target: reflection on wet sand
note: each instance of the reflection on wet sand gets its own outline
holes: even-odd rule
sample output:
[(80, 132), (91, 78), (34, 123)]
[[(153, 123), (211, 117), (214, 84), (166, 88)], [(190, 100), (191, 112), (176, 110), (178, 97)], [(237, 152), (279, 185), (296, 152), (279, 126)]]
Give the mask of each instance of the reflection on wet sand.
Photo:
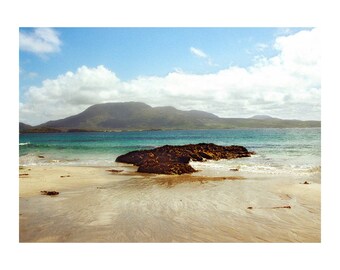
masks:
[[(232, 172), (223, 177), (211, 177), (196, 175), (167, 176), (161, 175), (140, 174), (130, 171), (111, 173), (105, 168), (77, 167), (30, 167), (29, 176), (20, 178), (20, 242), (320, 242), (320, 174), (306, 179), (292, 179), (292, 177), (276, 176), (264, 177)], [(43, 196), (38, 193), (43, 190), (55, 190), (60, 193), (55, 196)], [(309, 185), (300, 184), (308, 179)], [(27, 173), (27, 167), (19, 173)], [(71, 177), (61, 178), (63, 174)]]

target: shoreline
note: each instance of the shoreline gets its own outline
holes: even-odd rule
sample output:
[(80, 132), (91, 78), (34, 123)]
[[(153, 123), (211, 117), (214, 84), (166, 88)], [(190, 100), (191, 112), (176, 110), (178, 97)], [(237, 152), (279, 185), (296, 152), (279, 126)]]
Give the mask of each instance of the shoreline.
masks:
[[(108, 172), (108, 170), (116, 167), (88, 166), (25, 166), (19, 172), (19, 198), (20, 242), (321, 242), (320, 174), (314, 174), (310, 177), (295, 178), (291, 176), (255, 175), (242, 172), (226, 172), (225, 176), (207, 176), (198, 174), (188, 175), (159, 175), (138, 173), (134, 172), (135, 167), (129, 166), (124, 167), (123, 172)], [(39, 194), (43, 189), (60, 192), (55, 196), (48, 196)], [(305, 178), (309, 184), (302, 184)], [(292, 208), (282, 208), (288, 205)]]

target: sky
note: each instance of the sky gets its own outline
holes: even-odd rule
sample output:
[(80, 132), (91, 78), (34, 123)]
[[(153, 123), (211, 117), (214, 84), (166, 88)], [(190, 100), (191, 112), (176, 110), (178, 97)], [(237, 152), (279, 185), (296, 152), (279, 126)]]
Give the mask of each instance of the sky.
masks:
[(201, 110), (210, 112), (222, 117), (249, 117), (259, 114), (264, 114), (285, 119), (321, 120), (321, 63), (320, 30), (315, 28), (197, 28), (19, 28), (19, 113), (20, 121), (32, 125), (63, 118), (79, 113), (91, 105), (98, 103), (136, 101), (144, 102), (152, 106), (173, 106), (182, 110)]

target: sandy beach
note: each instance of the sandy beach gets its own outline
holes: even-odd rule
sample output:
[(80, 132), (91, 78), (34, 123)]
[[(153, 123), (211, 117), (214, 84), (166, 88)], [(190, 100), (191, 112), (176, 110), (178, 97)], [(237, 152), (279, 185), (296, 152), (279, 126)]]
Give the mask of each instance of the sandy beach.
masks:
[[(122, 172), (110, 172), (108, 167), (25, 166), (19, 168), (20, 232), (20, 242), (247, 242), (321, 242), (320, 217), (320, 173), (298, 179), (287, 176), (250, 175), (242, 172), (227, 172), (224, 177), (208, 177), (202, 172), (191, 175), (172, 176), (135, 173), (133, 167), (125, 166)], [(42, 195), (40, 191), (56, 191), (60, 193), (54, 196)]]

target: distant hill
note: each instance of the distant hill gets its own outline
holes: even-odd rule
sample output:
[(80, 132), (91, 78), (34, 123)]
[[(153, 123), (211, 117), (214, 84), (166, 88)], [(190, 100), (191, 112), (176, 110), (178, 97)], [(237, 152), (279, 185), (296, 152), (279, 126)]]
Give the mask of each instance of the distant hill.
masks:
[(32, 126), (21, 122), (19, 122), (19, 132), (21, 132), (32, 128)]
[(110, 131), (133, 130), (150, 130), (193, 129), (215, 129), (238, 128), (267, 128), (271, 127), (276, 128), (305, 127), (320, 127), (321, 121), (312, 121), (284, 120), (267, 116), (259, 115), (249, 118), (221, 118), (211, 113), (196, 110), (186, 111), (179, 110), (171, 106), (161, 107), (152, 107), (144, 103), (138, 102), (125, 102), (123, 103), (111, 103), (99, 104), (91, 106), (79, 114), (55, 121), (50, 121), (34, 127), (22, 129), (22, 132), (49, 132), (66, 131), (70, 132), (75, 131)]
[(258, 119), (262, 120), (267, 119), (272, 119), (274, 118), (268, 115), (256, 115), (252, 117), (249, 118), (252, 119)]
[(39, 126), (40, 127), (49, 127), (65, 129), (102, 130), (134, 130), (157, 129), (193, 129), (200, 128), (219, 119), (216, 115), (201, 111), (182, 111), (170, 106), (162, 107), (152, 107), (144, 103), (136, 102), (127, 102), (125, 103), (110, 103), (93, 105), (81, 113), (64, 119), (54, 121), (50, 121)]

